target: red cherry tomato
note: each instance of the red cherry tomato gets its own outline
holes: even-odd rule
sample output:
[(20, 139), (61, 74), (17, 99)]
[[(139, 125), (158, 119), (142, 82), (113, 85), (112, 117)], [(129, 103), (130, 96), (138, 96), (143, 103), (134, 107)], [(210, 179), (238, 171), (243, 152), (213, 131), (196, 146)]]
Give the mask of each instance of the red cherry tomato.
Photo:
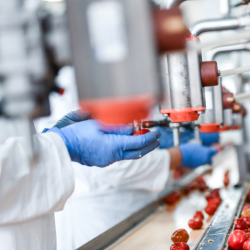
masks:
[(179, 199), (181, 195), (180, 191), (176, 191), (171, 194), (165, 197), (165, 200), (167, 204), (173, 204)]
[(218, 207), (217, 204), (213, 203), (208, 203), (207, 207), (205, 208), (205, 212), (209, 215), (211, 216), (214, 215)]
[(245, 210), (250, 210), (250, 204), (248, 204), (244, 206), (242, 210), (244, 211)]
[(189, 246), (185, 243), (183, 242), (177, 242), (179, 243), (175, 243), (171, 245), (170, 250), (190, 250)]
[(243, 250), (250, 250), (250, 239), (248, 239), (243, 245)]
[(250, 204), (246, 205), (243, 207), (241, 215), (244, 216), (249, 216), (250, 218)]
[(202, 220), (198, 219), (200, 218), (197, 218), (189, 220), (189, 223), (188, 224), (190, 228), (195, 230), (196, 229), (200, 229), (202, 226), (203, 225)]
[(211, 198), (208, 202), (208, 204), (216, 204), (218, 207), (221, 202), (221, 198), (219, 197), (213, 197), (215, 198)]
[(204, 218), (204, 216), (202, 212), (201, 211), (197, 211), (194, 216), (193, 218), (196, 219), (198, 219), (202, 221)]
[(248, 229), (244, 230), (244, 231), (249, 239), (250, 237), (250, 229)]
[(148, 129), (144, 129), (146, 128), (142, 129), (138, 131), (135, 131), (131, 134), (137, 136), (139, 135), (142, 135), (147, 133), (151, 131)]
[(240, 230), (236, 230), (232, 232), (229, 236), (228, 241), (228, 245), (234, 250), (241, 250), (243, 246), (244, 243), (248, 240), (247, 236), (245, 232)]
[(235, 229), (242, 230), (248, 229), (248, 227), (247, 223), (243, 218), (239, 218), (239, 219), (234, 220)]
[(172, 242), (176, 243), (179, 242), (183, 242), (187, 243), (189, 239), (189, 236), (186, 230), (184, 229), (178, 229), (180, 230), (176, 230), (172, 235), (171, 238)]
[(242, 216), (241, 219), (243, 219), (245, 222), (246, 220), (246, 222), (249, 228), (250, 226), (250, 217), (246, 216)]

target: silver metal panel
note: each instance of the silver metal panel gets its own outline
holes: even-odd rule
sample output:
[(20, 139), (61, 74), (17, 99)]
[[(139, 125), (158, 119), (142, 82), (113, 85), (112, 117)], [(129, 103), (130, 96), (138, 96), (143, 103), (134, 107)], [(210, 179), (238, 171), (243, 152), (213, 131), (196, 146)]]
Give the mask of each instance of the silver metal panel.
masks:
[(215, 110), (214, 109), (215, 117), (215, 122), (223, 124), (224, 123), (223, 110), (223, 97), (222, 92), (223, 94), (222, 85), (222, 80), (223, 79), (219, 78), (219, 85), (213, 87), (214, 104)]
[[(190, 94), (191, 102), (191, 107), (195, 108), (198, 107), (204, 107), (205, 105), (203, 90), (201, 79), (201, 71), (200, 67), (201, 59), (200, 55), (195, 51), (189, 50), (187, 53), (188, 66), (189, 74)], [(198, 44), (201, 42), (197, 41), (187, 41), (187, 46), (192, 43), (193, 44)]]
[(190, 91), (189, 78), (188, 66), (187, 55), (184, 53), (172, 53), (174, 54), (169, 54), (167, 57), (168, 63), (169, 81), (171, 97), (171, 105), (173, 109), (179, 109), (184, 108), (191, 107)]
[(224, 116), (224, 124), (230, 127), (233, 125), (233, 116), (232, 109), (224, 109), (223, 114), (224, 112), (223, 118)]
[(198, 243), (194, 249), (197, 250), (219, 250), (223, 249), (224, 245), (226, 244), (226, 240), (229, 232), (233, 224), (235, 218), (241, 210), (244, 204), (248, 190), (248, 188), (244, 186), (239, 185), (238, 187), (231, 189), (228, 196), (222, 203), (213, 217), (209, 225)]
[[(101, 1), (93, 0), (67, 0), (68, 19), (71, 35), (73, 56), (79, 94), (80, 99), (91, 98), (109, 97), (130, 96), (146, 93), (154, 95), (159, 95), (160, 89), (159, 85), (160, 79), (158, 60), (156, 49), (152, 24), (152, 11), (150, 1), (138, 0), (105, 0)], [(111, 16), (105, 15), (110, 9), (110, 5), (117, 6), (112, 9), (114, 18), (105, 27), (105, 23)], [(112, 55), (112, 44), (113, 42), (118, 52)], [(100, 13), (102, 16), (102, 21), (100, 18)]]

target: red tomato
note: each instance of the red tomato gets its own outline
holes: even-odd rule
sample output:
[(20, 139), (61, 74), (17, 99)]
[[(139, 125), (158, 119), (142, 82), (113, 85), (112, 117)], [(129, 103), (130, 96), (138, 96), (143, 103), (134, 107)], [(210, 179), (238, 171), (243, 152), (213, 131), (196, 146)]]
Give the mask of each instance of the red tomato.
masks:
[(235, 229), (242, 230), (248, 229), (248, 225), (246, 221), (242, 218), (241, 218), (234, 220)]
[(202, 212), (201, 211), (197, 211), (194, 216), (193, 218), (196, 219), (198, 219), (202, 221), (204, 218), (204, 216)]
[(244, 216), (249, 216), (250, 218), (250, 204), (246, 205), (243, 207), (241, 215)]
[(205, 208), (205, 212), (209, 215), (214, 215), (218, 207), (217, 204), (213, 203), (208, 203), (207, 207)]
[(216, 204), (218, 207), (221, 202), (221, 198), (219, 197), (213, 197), (215, 198), (211, 198), (208, 202), (208, 204)]
[(249, 239), (250, 237), (250, 230), (248, 229), (244, 230), (244, 231)]
[(242, 211), (246, 210), (250, 210), (250, 204), (248, 204), (244, 206), (242, 210)]
[(175, 243), (171, 245), (170, 250), (190, 250), (189, 246), (185, 243), (183, 242), (177, 242), (179, 243)]
[(250, 226), (250, 217), (246, 216), (242, 216), (241, 218), (246, 221), (246, 222), (249, 228)]
[(181, 229), (177, 230), (172, 234), (171, 239), (174, 243), (180, 242), (184, 242), (187, 243), (189, 239), (189, 236), (186, 230), (184, 229)]
[(248, 239), (243, 245), (243, 250), (250, 250), (250, 239)]
[(138, 131), (134, 131), (132, 134), (132, 135), (136, 135), (136, 136), (145, 134), (151, 131), (148, 129), (144, 129), (146, 128), (142, 129)]
[(188, 224), (190, 228), (195, 230), (196, 229), (200, 229), (202, 226), (203, 225), (202, 220), (198, 219), (200, 218), (197, 218), (189, 220), (189, 223)]
[(166, 203), (169, 204), (173, 204), (179, 199), (181, 195), (180, 191), (176, 191), (171, 194), (165, 197)]
[(228, 245), (234, 250), (241, 250), (243, 246), (243, 245), (247, 240), (248, 239), (246, 233), (244, 231), (238, 230), (236, 230), (232, 232), (229, 236), (228, 241)]

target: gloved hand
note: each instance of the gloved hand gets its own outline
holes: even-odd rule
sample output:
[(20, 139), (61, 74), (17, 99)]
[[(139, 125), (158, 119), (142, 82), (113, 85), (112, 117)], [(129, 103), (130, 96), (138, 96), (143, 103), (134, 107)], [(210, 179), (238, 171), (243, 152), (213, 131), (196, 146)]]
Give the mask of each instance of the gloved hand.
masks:
[(200, 137), (203, 145), (209, 146), (211, 145), (219, 142), (219, 135), (216, 131), (215, 133), (200, 133)]
[[(161, 134), (160, 141), (160, 147), (161, 149), (170, 148), (174, 146), (173, 139), (173, 134), (172, 129), (168, 128), (161, 127), (157, 127), (157, 132), (158, 130)], [(182, 144), (186, 143), (193, 138), (194, 138), (194, 131), (192, 130), (186, 130), (180, 134), (180, 143)]]
[(91, 115), (84, 113), (79, 109), (80, 110), (73, 111), (67, 114), (60, 119), (53, 127), (62, 128), (75, 123), (78, 122), (87, 120), (91, 118)]
[(181, 145), (179, 148), (181, 152), (182, 156), (182, 163), (181, 165), (191, 168), (195, 168), (205, 164), (211, 164), (212, 158), (213, 155), (216, 154), (217, 150), (211, 147), (204, 146), (196, 143), (186, 143), (188, 144)]
[(60, 129), (54, 127), (48, 131), (50, 132), (54, 132), (60, 135), (64, 142), (67, 148), (71, 158), (71, 160), (87, 166), (94, 166), (105, 167), (117, 161), (128, 159), (137, 159), (145, 155), (156, 148), (160, 145), (159, 141), (157, 140), (160, 136), (160, 132), (152, 132), (138, 136), (131, 136), (133, 130), (132, 126), (105, 126), (101, 124), (96, 120), (89, 120), (75, 123)]

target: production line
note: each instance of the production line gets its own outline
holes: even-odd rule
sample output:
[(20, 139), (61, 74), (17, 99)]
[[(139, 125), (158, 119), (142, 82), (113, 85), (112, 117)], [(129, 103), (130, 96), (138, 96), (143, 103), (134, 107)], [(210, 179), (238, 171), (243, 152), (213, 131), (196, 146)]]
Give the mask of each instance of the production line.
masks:
[(215, 250), (250, 250), (250, 59), (250, 0), (9, 0), (0, 2), (0, 125), (3, 130), (0, 136), (0, 249), (9, 250), (120, 250), (126, 249)]

